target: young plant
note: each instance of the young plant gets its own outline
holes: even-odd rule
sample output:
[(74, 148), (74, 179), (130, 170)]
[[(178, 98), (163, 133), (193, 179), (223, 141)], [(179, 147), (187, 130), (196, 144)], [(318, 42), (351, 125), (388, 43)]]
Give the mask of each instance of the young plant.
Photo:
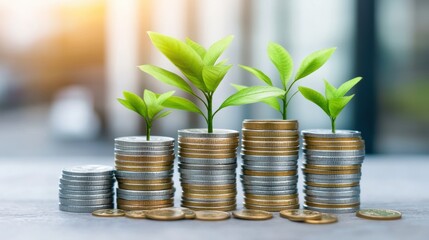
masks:
[(154, 46), (175, 65), (185, 78), (165, 69), (152, 65), (143, 65), (139, 66), (140, 70), (147, 73), (162, 82), (178, 88), (190, 95), (202, 103), (203, 108), (185, 98), (174, 96), (165, 101), (164, 106), (171, 108), (193, 112), (197, 113), (203, 116), (207, 123), (208, 132), (213, 133), (213, 120), (216, 114), (222, 109), (229, 106), (234, 106), (258, 102), (267, 98), (280, 96), (285, 94), (284, 90), (275, 88), (271, 86), (245, 89), (234, 94), (229, 97), (216, 109), (213, 106), (213, 100), (215, 92), (223, 79), (232, 66), (227, 64), (227, 60), (219, 61), (218, 59), (231, 43), (233, 36), (228, 36), (216, 42), (207, 49), (188, 38), (185, 42), (168, 36), (153, 32), (148, 32), (149, 36)]
[(336, 129), (335, 122), (337, 118), (341, 112), (344, 108), (355, 95), (344, 96), (363, 78), (359, 77), (356, 77), (342, 84), (338, 89), (333, 86), (326, 80), (324, 80), (325, 84), (325, 96), (318, 92), (312, 89), (305, 87), (298, 87), (299, 90), (304, 97), (319, 106), (329, 117), (331, 121), (332, 133), (335, 133)]
[(131, 110), (142, 116), (145, 121), (146, 125), (146, 139), (150, 142), (151, 129), (154, 121), (169, 115), (172, 111), (166, 111), (165, 108), (166, 108), (163, 104), (169, 99), (173, 97), (174, 91), (170, 91), (166, 93), (162, 94), (157, 94), (151, 91), (146, 89), (144, 92), (143, 98), (131, 92), (123, 91), (124, 99), (119, 98), (117, 99), (122, 105)]
[[(239, 66), (252, 74), (269, 86), (285, 91), (284, 94), (273, 98), (264, 99), (259, 101), (267, 104), (279, 112), (282, 116), (283, 120), (287, 120), (287, 108), (292, 98), (296, 95), (298, 91), (291, 94), (291, 90), (295, 83), (322, 67), (332, 55), (336, 48), (323, 49), (312, 53), (303, 60), (294, 78), (291, 79), (294, 65), (291, 57), (287, 50), (277, 43), (269, 43), (267, 51), (269, 58), (276, 68), (279, 74), (282, 87), (280, 88), (275, 87), (271, 78), (259, 69), (242, 65)], [(232, 84), (239, 91), (246, 88), (246, 86)], [(280, 101), (282, 105), (278, 102)]]

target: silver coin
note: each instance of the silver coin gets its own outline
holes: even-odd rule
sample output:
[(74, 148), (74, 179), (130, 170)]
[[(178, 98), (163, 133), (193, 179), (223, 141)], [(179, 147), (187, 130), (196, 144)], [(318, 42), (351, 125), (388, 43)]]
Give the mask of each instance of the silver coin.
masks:
[(198, 199), (182, 198), (181, 204), (186, 204), (194, 205), (201, 204), (206, 204), (210, 205), (217, 204), (236, 204), (236, 200), (235, 198), (221, 199), (216, 200), (212, 199)]
[(119, 171), (119, 170), (114, 173), (116, 174), (117, 178), (124, 179), (143, 180), (147, 180), (160, 179), (172, 177), (174, 170), (155, 172), (139, 172), (123, 171)]
[(276, 191), (270, 191), (252, 190), (246, 190), (245, 192), (246, 194), (263, 195), (285, 195), (296, 194), (297, 192), (297, 190), (295, 188), (294, 190), (290, 190)]
[(76, 176), (86, 176), (107, 175), (113, 175), (114, 168), (110, 166), (98, 165), (84, 165), (82, 166), (76, 166), (68, 168), (63, 169), (62, 173), (67, 175)]
[(81, 200), (65, 198), (59, 198), (60, 205), (61, 204), (71, 206), (87, 206), (102, 205), (113, 204), (113, 198), (98, 199), (86, 200)]
[(158, 146), (124, 146), (117, 144), (115, 144), (114, 147), (116, 149), (124, 151), (161, 151), (172, 150), (174, 149), (174, 145)]
[(184, 175), (189, 175), (193, 176), (196, 175), (211, 176), (232, 175), (236, 176), (236, 171), (235, 169), (227, 170), (196, 170), (179, 168), (179, 173), (183, 174)]
[(303, 149), (303, 152), (307, 157), (308, 155), (313, 156), (320, 156), (339, 157), (343, 157), (347, 156), (354, 157), (365, 155), (365, 150), (317, 150)]
[(68, 185), (60, 184), (59, 187), (64, 190), (81, 191), (92, 191), (105, 190), (112, 189), (113, 185), (108, 185), (94, 186), (80, 185), (82, 186), (76, 185)]
[(236, 178), (236, 174), (222, 175), (201, 175), (183, 174), (184, 173), (180, 174), (181, 179), (206, 182), (207, 181), (214, 181), (235, 180)]
[(174, 154), (174, 150), (155, 151), (125, 151), (117, 149), (115, 149), (115, 154), (126, 156), (159, 156), (170, 155)]
[(318, 160), (322, 160), (341, 161), (351, 161), (364, 160), (365, 156), (364, 154), (360, 155), (348, 156), (324, 156), (308, 155), (304, 153), (303, 156), (305, 159), (314, 160), (314, 161)]
[(232, 164), (236, 164), (237, 160), (236, 158), (217, 159), (212, 159), (194, 158), (178, 157), (180, 163), (188, 164), (207, 165), (221, 165)]
[(327, 179), (323, 180), (319, 179), (306, 179), (304, 176), (304, 184), (308, 184), (306, 183), (309, 182), (321, 184), (355, 184), (359, 185), (360, 179), (348, 179), (350, 180)]
[(256, 176), (242, 175), (242, 179), (246, 181), (265, 181), (270, 182), (279, 181), (287, 181), (296, 180), (298, 179), (298, 175), (286, 176)]
[(114, 192), (113, 187), (113, 186), (111, 188), (100, 190), (86, 190), (88, 191), (80, 190), (73, 190), (61, 189), (60, 187), (59, 192), (60, 194), (71, 195), (92, 195), (107, 194), (111, 194)]
[(332, 131), (327, 129), (312, 129), (310, 130), (305, 130), (301, 131), (301, 132), (305, 139), (305, 137), (309, 137), (326, 138), (350, 138), (361, 137), (361, 132), (357, 131), (347, 130), (336, 130), (333, 134)]
[(324, 213), (338, 214), (353, 213), (354, 213), (360, 209), (360, 207), (342, 208), (324, 208), (307, 206), (306, 204), (303, 204), (304, 209), (313, 210), (311, 211), (316, 211)]
[(181, 178), (180, 181), (183, 185), (183, 183), (187, 184), (202, 185), (222, 185), (235, 184), (236, 182), (236, 180), (235, 179), (221, 180), (197, 180), (185, 179)]
[(175, 192), (175, 188), (164, 190), (146, 191), (127, 190), (125, 189), (116, 188), (116, 191), (118, 194), (125, 195), (143, 196), (150, 195), (165, 195), (172, 194)]
[(113, 181), (115, 180), (113, 176), (114, 175), (109, 175), (91, 176), (76, 176), (72, 175), (62, 174), (62, 178), (66, 180), (86, 181)]
[(332, 166), (336, 166), (355, 165), (361, 165), (363, 162), (363, 160), (348, 161), (344, 160), (335, 161), (331, 160), (312, 160), (306, 159), (303, 163), (315, 165), (321, 165)]
[(360, 196), (360, 191), (332, 191), (334, 192), (326, 191), (321, 191), (307, 190), (305, 188), (303, 192), (308, 196), (317, 197), (335, 198), (339, 198), (356, 197)]
[(351, 204), (360, 203), (360, 197), (342, 198), (327, 198), (317, 197), (305, 196), (304, 199), (309, 202), (315, 203), (326, 204)]
[(282, 166), (255, 166), (244, 164), (242, 164), (242, 166), (243, 170), (262, 171), (296, 171), (298, 167), (296, 166), (298, 165)]
[(179, 137), (183, 137), (202, 138), (235, 138), (239, 136), (239, 132), (234, 130), (222, 129), (215, 129), (214, 128), (213, 133), (208, 133), (206, 128), (201, 128), (203, 129), (187, 129), (179, 130), (178, 133)]
[(174, 194), (161, 195), (139, 195), (141, 196), (133, 195), (121, 194), (117, 193), (117, 199), (121, 199), (134, 201), (153, 200), (168, 200), (173, 198), (174, 196)]
[(297, 180), (285, 181), (249, 181), (241, 180), (242, 184), (257, 186), (287, 186), (296, 185), (298, 181)]
[(268, 191), (281, 191), (292, 190), (296, 190), (297, 188), (297, 186), (295, 185), (277, 186), (259, 186), (243, 184), (243, 187), (244, 191), (251, 190)]
[(175, 139), (174, 138), (159, 136), (151, 136), (149, 141), (146, 140), (146, 136), (129, 136), (127, 137), (123, 137), (115, 138), (115, 143), (118, 144), (125, 146), (143, 146), (141, 145), (148, 146), (161, 146), (170, 145), (174, 144)]
[(315, 187), (306, 185), (304, 186), (305, 190), (317, 191), (338, 192), (346, 192), (350, 191), (355, 192), (360, 192), (360, 186), (348, 187), (335, 188), (319, 187)]
[(95, 210), (106, 209), (110, 209), (114, 208), (114, 205), (112, 204), (101, 205), (89, 206), (71, 206), (60, 204), (59, 205), (59, 210), (67, 212), (80, 213), (91, 213), (95, 211)]
[(298, 160), (299, 156), (298, 155), (286, 156), (258, 156), (241, 154), (240, 155), (243, 160), (254, 161), (259, 161), (272, 162), (276, 161), (277, 162), (281, 162), (294, 161)]
[(79, 194), (81, 195), (73, 194), (64, 194), (60, 192), (59, 195), (60, 198), (68, 199), (85, 200), (100, 199), (113, 198), (114, 194), (113, 192), (104, 194), (89, 194), (85, 195)]
[(299, 131), (297, 130), (257, 130), (242, 128), (242, 130), (243, 134), (250, 133), (289, 133), (293, 134), (294, 133), (298, 135), (299, 133)]
[(113, 178), (108, 180), (101, 180), (95, 181), (89, 180), (91, 181), (85, 181), (71, 180), (60, 178), (60, 183), (64, 185), (83, 186), (96, 186), (113, 185), (115, 181)]
[(305, 175), (304, 173), (304, 177), (308, 179), (319, 179), (323, 180), (327, 179), (338, 180), (359, 179), (360, 179), (361, 175), (361, 173), (353, 174), (335, 174), (330, 175), (326, 174), (310, 174), (306, 173)]
[(224, 170), (234, 170), (237, 168), (237, 164), (233, 164), (217, 165), (212, 165), (194, 164), (187, 164), (181, 163), (178, 165), (180, 169), (200, 170), (209, 170), (213, 171)]
[(251, 166), (273, 166), (273, 167), (277, 166), (281, 167), (290, 166), (296, 166), (298, 162), (297, 160), (289, 161), (278, 162), (274, 161), (273, 162), (267, 161), (251, 161), (243, 159), (243, 164)]

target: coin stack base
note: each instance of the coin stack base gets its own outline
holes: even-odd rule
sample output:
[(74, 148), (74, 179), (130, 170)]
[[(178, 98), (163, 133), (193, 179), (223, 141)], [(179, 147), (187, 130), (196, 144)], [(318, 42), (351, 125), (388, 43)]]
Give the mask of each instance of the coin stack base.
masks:
[(187, 129), (185, 130), (179, 130), (179, 165), (180, 179), (183, 191), (182, 196), (181, 206), (194, 210), (208, 210), (231, 211), (236, 209), (236, 166), (237, 168), (236, 158), (238, 143), (238, 132), (231, 130), (215, 129), (213, 133), (207, 133), (207, 129)]
[(115, 139), (115, 161), (116, 171), (115, 175), (118, 182), (117, 197), (117, 208), (128, 211), (135, 210), (148, 210), (167, 207), (172, 207), (174, 204), (174, 196), (175, 188), (172, 180), (175, 155), (174, 154), (174, 139), (169, 137), (151, 136), (150, 141), (146, 140), (146, 136), (134, 136), (130, 137), (121, 137)]
[(299, 149), (299, 143), (298, 122), (294, 120), (282, 121), (284, 120), (244, 120), (242, 132), (242, 151), (241, 156), (243, 160), (241, 179), (245, 196), (244, 201), (245, 208), (265, 211), (276, 212), (286, 209), (295, 209), (299, 208), (299, 203), (297, 191), (297, 183), (298, 179), (297, 170), (297, 165)]
[(66, 212), (85, 213), (90, 213), (96, 210), (112, 208), (114, 207), (114, 202), (113, 198), (114, 196), (113, 189), (115, 181), (113, 174), (113, 168), (108, 166), (96, 165), (85, 165), (83, 166), (78, 166), (64, 169), (62, 172), (62, 177), (60, 178), (59, 191), (59, 209)]
[(361, 137), (361, 133), (357, 131), (337, 130), (335, 134), (328, 130), (308, 130), (302, 132), (304, 142), (303, 149), (305, 161), (302, 168), (304, 175), (304, 186), (305, 202), (304, 207), (307, 209), (327, 213), (353, 213), (360, 209), (360, 190), (361, 168), (365, 154), (365, 149), (364, 142)]

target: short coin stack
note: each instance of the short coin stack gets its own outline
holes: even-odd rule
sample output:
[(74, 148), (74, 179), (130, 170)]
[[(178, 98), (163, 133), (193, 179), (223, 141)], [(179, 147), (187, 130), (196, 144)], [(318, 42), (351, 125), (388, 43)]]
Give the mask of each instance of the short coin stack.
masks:
[(179, 168), (181, 185), (183, 190), (181, 206), (195, 210), (209, 210), (230, 211), (236, 209), (236, 169), (237, 165), (236, 160), (237, 149), (239, 140), (237, 131), (230, 130), (216, 129), (211, 133), (207, 133), (207, 129), (189, 129), (185, 130), (179, 130)]
[(338, 130), (334, 134), (329, 130), (309, 130), (302, 132), (304, 140), (303, 148), (305, 160), (303, 165), (303, 169), (305, 184), (304, 188), (305, 198), (305, 208), (326, 213), (351, 213), (359, 210), (360, 204), (360, 190), (361, 168), (365, 154), (365, 147), (360, 132), (356, 131)]
[(299, 150), (299, 143), (298, 122), (294, 120), (283, 121), (281, 120), (244, 120), (242, 132), (242, 151), (241, 156), (243, 160), (241, 179), (245, 197), (244, 202), (244, 206), (249, 209), (263, 210), (268, 211), (275, 212), (286, 209), (295, 209), (299, 208), (299, 203), (297, 191), (297, 183), (298, 179), (297, 170), (297, 165)]
[(115, 207), (113, 198), (114, 196), (113, 189), (114, 185), (113, 168), (108, 166), (94, 165), (85, 165), (83, 166), (78, 166), (64, 169), (62, 172), (62, 177), (60, 178), (59, 191), (59, 208), (61, 211), (81, 213), (90, 213), (96, 210)]
[(146, 136), (136, 136), (134, 137), (123, 137), (115, 139), (115, 159), (116, 171), (115, 175), (118, 182), (117, 197), (117, 208), (124, 210), (147, 210), (168, 207), (174, 206), (174, 196), (175, 188), (172, 180), (175, 155), (174, 154), (174, 139), (167, 137), (151, 136), (150, 141), (146, 140)]

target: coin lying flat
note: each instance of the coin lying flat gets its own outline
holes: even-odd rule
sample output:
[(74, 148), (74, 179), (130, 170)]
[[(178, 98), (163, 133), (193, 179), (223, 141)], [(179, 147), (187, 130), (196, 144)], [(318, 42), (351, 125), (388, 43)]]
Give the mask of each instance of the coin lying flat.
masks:
[(146, 217), (146, 213), (149, 211), (147, 210), (131, 210), (133, 211), (128, 211), (125, 213), (125, 217), (137, 219), (145, 219)]
[(381, 209), (361, 209), (363, 210), (359, 210), (356, 214), (357, 217), (374, 220), (396, 220), (401, 218), (402, 216), (401, 212), (395, 210)]
[(329, 214), (323, 213), (320, 219), (308, 219), (304, 221), (305, 223), (316, 224), (327, 224), (334, 223), (338, 221), (338, 219), (335, 215), (331, 214)]
[(168, 221), (184, 219), (185, 218), (185, 214), (181, 209), (173, 208), (160, 208), (162, 209), (157, 209), (151, 210), (146, 213), (146, 217), (150, 219), (157, 220), (161, 220)]
[(322, 218), (322, 214), (316, 211), (307, 210), (297, 209), (291, 209), (289, 210), (284, 210), (280, 211), (280, 216), (284, 218), (286, 218), (292, 221), (302, 222), (306, 220), (319, 220)]
[(272, 213), (266, 211), (258, 210), (245, 209), (243, 210), (234, 211), (232, 214), (235, 218), (247, 220), (267, 220), (272, 218), (273, 217)]
[(208, 210), (204, 211), (197, 211), (195, 212), (196, 216), (196, 219), (200, 220), (209, 221), (214, 221), (225, 220), (229, 218), (230, 218), (230, 214), (227, 212), (217, 211)]
[(185, 215), (185, 219), (195, 219), (196, 217), (196, 215), (194, 211), (188, 208), (182, 207), (175, 207), (177, 208), (171, 207), (173, 208), (166, 208), (169, 209), (177, 209), (183, 211)]
[(93, 216), (102, 217), (121, 217), (125, 216), (126, 212), (120, 209), (101, 209), (93, 212), (92, 213)]

